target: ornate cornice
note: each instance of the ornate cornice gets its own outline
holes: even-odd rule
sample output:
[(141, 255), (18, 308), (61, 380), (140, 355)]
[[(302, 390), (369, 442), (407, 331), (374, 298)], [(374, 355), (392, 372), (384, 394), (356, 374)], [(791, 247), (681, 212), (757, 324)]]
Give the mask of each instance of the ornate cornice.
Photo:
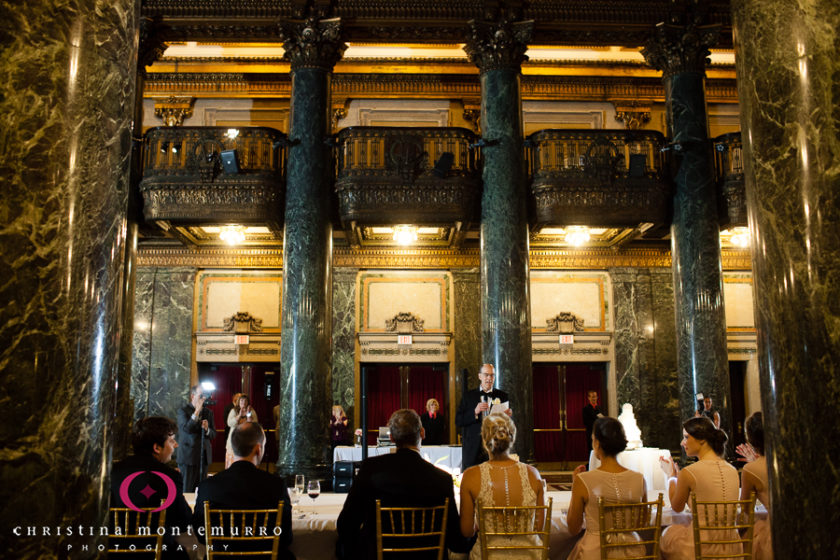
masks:
[(138, 68), (141, 72), (145, 72), (145, 69), (163, 56), (166, 46), (164, 37), (167, 31), (167, 27), (161, 23), (160, 18), (141, 17), (140, 22), (138, 61)]
[(525, 53), (533, 35), (534, 21), (519, 21), (513, 22), (504, 20), (496, 22), (473, 20), (469, 21), (469, 32), (464, 49), (471, 61), (480, 69), (481, 73), (493, 70), (506, 69), (512, 69), (519, 70), (523, 62), (528, 59)]
[(285, 52), (285, 58), (290, 61), (292, 71), (303, 68), (316, 68), (331, 71), (348, 46), (343, 41), (341, 35), (341, 22), (340, 18), (322, 19), (311, 17), (302, 21), (286, 20), (279, 22), (279, 30)]
[(718, 42), (720, 35), (720, 25), (700, 25), (693, 23), (683, 26), (660, 23), (642, 51), (643, 56), (652, 67), (663, 72), (664, 79), (680, 73), (704, 73), (706, 65), (709, 61), (710, 48)]

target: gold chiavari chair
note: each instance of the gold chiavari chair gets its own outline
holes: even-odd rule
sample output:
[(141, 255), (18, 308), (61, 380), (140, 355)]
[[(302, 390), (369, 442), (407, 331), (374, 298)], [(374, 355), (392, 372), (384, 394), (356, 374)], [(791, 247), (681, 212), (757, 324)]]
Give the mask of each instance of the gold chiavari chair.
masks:
[(155, 512), (153, 507), (139, 511), (128, 508), (109, 508), (109, 515), (110, 527), (108, 539), (108, 556), (112, 558), (124, 554), (142, 554), (147, 558), (154, 558), (154, 560), (160, 560), (162, 552), (162, 547), (165, 525), (166, 511)]
[(690, 497), (696, 560), (739, 558), (751, 560), (754, 522), (755, 493), (751, 493), (750, 499), (744, 500), (722, 501), (696, 501), (694, 491)]
[(482, 560), (493, 558), (502, 558), (514, 551), (534, 551), (534, 557), (547, 560), (549, 548), (549, 536), (551, 524), (551, 512), (554, 500), (550, 497), (548, 504), (543, 506), (485, 507), (478, 503), (479, 541)]
[(443, 505), (431, 507), (382, 507), (380, 500), (376, 500), (376, 528), (377, 560), (383, 560), (383, 553), (394, 553), (432, 551), (437, 551), (437, 560), (442, 560), (445, 548), (445, 540), (448, 512), (449, 499), (447, 497)]
[(663, 496), (661, 492), (656, 501), (633, 503), (606, 503), (602, 497), (598, 497), (598, 502), (601, 560), (616, 558), (639, 560), (658, 560), (663, 504)]
[(228, 509), (214, 508), (208, 503), (205, 508), (205, 535), (208, 560), (219, 558), (234, 558), (254, 556), (263, 557), (269, 556), (273, 560), (277, 559), (281, 532), (283, 501), (280, 501), (275, 509)]

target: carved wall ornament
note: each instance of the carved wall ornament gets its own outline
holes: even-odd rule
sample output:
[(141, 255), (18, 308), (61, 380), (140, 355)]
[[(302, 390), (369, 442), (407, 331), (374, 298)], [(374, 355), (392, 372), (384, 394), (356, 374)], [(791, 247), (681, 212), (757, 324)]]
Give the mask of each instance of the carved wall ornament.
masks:
[(253, 316), (248, 312), (237, 312), (231, 317), (224, 319), (223, 331), (228, 332), (233, 332), (237, 334), (257, 333), (262, 332), (262, 320)]
[(192, 97), (180, 97), (170, 96), (168, 99), (155, 101), (154, 114), (164, 121), (164, 125), (169, 127), (182, 126), (185, 119), (190, 118), (193, 114), (193, 105), (196, 99)]
[(341, 37), (341, 18), (322, 19), (318, 20), (314, 16), (302, 21), (288, 20), (280, 21), (279, 30), (285, 52), (285, 59), (290, 61), (292, 70), (303, 68), (317, 68), (330, 71), (342, 56), (347, 47)]
[(424, 321), (410, 312), (400, 312), (391, 319), (386, 319), (386, 331), (402, 333), (424, 332)]
[(492, 70), (503, 69), (520, 69), (522, 63), (528, 59), (525, 53), (533, 34), (534, 22), (530, 20), (513, 22), (503, 19), (497, 22), (473, 20), (469, 22), (470, 29), (464, 49), (472, 63), (476, 65), (482, 73)]
[(584, 327), (584, 320), (578, 317), (574, 314), (570, 312), (561, 312), (554, 317), (546, 319), (547, 328), (546, 329), (547, 332), (556, 332), (566, 334), (583, 331)]
[(651, 108), (649, 103), (640, 103), (637, 101), (630, 102), (614, 102), (615, 108), (615, 117), (616, 121), (624, 123), (625, 127), (630, 130), (636, 130), (641, 128), (651, 120)]

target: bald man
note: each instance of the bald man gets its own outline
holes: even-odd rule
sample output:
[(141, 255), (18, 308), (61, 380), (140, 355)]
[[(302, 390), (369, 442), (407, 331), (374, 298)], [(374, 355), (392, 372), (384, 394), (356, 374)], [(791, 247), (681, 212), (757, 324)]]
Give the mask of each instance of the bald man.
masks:
[[(463, 396), (456, 414), (456, 425), (463, 430), (462, 441), (462, 472), (471, 466), (478, 464), (487, 460), (487, 455), (483, 448), (481, 441), (481, 423), (496, 401), (503, 403), (509, 401), (508, 394), (494, 387), (495, 379), (495, 370), (492, 364), (482, 364), (478, 374), (480, 385), (477, 389), (467, 391)], [(510, 408), (505, 413), (511, 414)]]

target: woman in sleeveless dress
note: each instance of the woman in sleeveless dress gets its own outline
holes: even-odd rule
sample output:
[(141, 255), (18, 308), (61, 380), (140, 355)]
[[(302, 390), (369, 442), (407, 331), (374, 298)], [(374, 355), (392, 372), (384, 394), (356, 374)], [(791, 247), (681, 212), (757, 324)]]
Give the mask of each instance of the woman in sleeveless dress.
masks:
[(225, 470), (233, 463), (234, 456), (231, 444), (231, 437), (235, 428), (241, 423), (246, 422), (258, 422), (257, 414), (251, 406), (249, 397), (242, 392), (235, 407), (230, 412), (226, 421), (230, 429), (226, 443)]
[[(763, 416), (761, 412), (756, 412), (749, 417), (746, 422), (746, 434), (749, 447), (739, 445), (737, 449), (749, 462), (743, 467), (740, 500), (749, 499), (751, 493), (755, 491), (757, 499), (769, 510), (769, 494), (766, 459), (764, 455), (764, 443)], [(754, 560), (773, 560), (773, 555), (769, 516), (767, 520), (757, 520), (754, 527), (753, 556)]]
[[(491, 414), (484, 418), (482, 425), (482, 441), (490, 460), (466, 470), (462, 478), (460, 522), (464, 537), (471, 537), (477, 532), (477, 502), (486, 507), (513, 506), (544, 506), (544, 489), (542, 480), (536, 468), (521, 463), (509, 455), (516, 435), (516, 428), (512, 420), (505, 414)], [(508, 560), (530, 560), (540, 558), (538, 550), (491, 552), (490, 557)], [(540, 528), (543, 520), (530, 518), (515, 522), (516, 527), (489, 527), (490, 531), (509, 530), (532, 530), (535, 526)], [(539, 544), (528, 536), (508, 537), (498, 536), (488, 544)], [(478, 560), (482, 557), (478, 540), (471, 550), (470, 560)]]
[[(674, 512), (682, 512), (687, 505), (692, 490), (698, 501), (728, 501), (737, 500), (739, 495), (739, 479), (737, 470), (726, 462), (722, 457), (727, 437), (724, 431), (716, 428), (710, 419), (704, 417), (697, 417), (684, 422), (682, 446), (688, 456), (697, 457), (697, 462), (683, 469), (679, 470), (671, 457), (661, 459), (662, 467), (669, 479), (668, 484), (670, 503)], [(694, 548), (693, 531), (689, 519), (688, 524), (674, 524), (666, 528), (661, 538), (661, 551), (664, 560), (690, 560), (694, 558)], [(715, 545), (703, 547), (704, 554), (741, 554), (741, 545)], [(737, 539), (737, 534), (731, 536)]]
[[(569, 531), (572, 535), (578, 534), (583, 526), (585, 516), (585, 534), (577, 543), (569, 556), (569, 560), (600, 560), (600, 533), (598, 509), (598, 498), (603, 497), (606, 503), (637, 503), (645, 500), (646, 496), (645, 482), (642, 474), (622, 467), (616, 460), (616, 455), (626, 448), (627, 442), (623, 426), (617, 419), (609, 417), (601, 417), (594, 423), (592, 435), (592, 450), (601, 463), (600, 468), (585, 473), (585, 466), (581, 465), (576, 468), (573, 475), (572, 495), (566, 520)], [(642, 546), (623, 549), (617, 549), (615, 558), (645, 555), (645, 550)], [(634, 534), (634, 540), (640, 540), (639, 536)]]

